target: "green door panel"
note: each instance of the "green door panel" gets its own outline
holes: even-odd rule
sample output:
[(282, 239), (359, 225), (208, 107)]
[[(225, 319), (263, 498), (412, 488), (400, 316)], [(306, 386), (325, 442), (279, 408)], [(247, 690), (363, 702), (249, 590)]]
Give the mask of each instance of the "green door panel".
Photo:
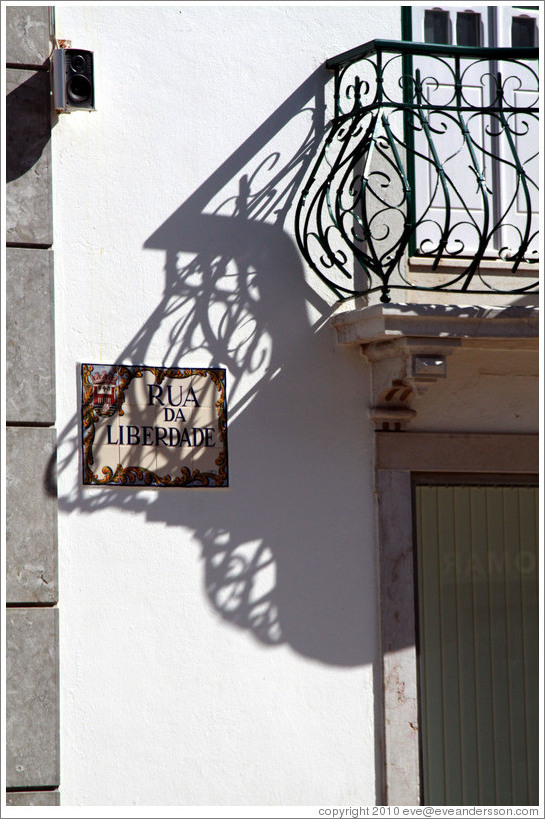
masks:
[(539, 692), (538, 687), (538, 489), (534, 486), (441, 485), (419, 482), (415, 489), (417, 543), (416, 556), (417, 565), (422, 774), (424, 803), (430, 805), (538, 805)]

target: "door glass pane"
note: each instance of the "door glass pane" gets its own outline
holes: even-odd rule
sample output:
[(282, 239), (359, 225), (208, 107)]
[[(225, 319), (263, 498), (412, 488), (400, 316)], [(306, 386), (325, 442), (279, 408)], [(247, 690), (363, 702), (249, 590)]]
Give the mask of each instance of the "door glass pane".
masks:
[(424, 38), (426, 43), (439, 44), (448, 44), (451, 42), (449, 12), (440, 10), (426, 10), (424, 21)]
[(527, 17), (512, 17), (511, 40), (512, 47), (533, 47), (536, 43), (535, 30), (536, 32), (536, 23), (535, 19)]
[(460, 46), (481, 46), (481, 41), (480, 33), (481, 25), (481, 18), (479, 14), (468, 12), (458, 12), (456, 20), (456, 44)]
[(530, 486), (427, 484), (416, 486), (417, 570), (423, 805), (536, 805), (539, 801), (539, 703), (538, 488)]

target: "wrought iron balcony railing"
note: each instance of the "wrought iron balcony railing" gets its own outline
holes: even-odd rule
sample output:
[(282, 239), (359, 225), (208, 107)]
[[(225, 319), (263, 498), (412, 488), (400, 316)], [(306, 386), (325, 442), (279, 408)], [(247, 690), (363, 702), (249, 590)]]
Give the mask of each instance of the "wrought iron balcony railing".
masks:
[[(329, 60), (326, 65), (334, 72), (335, 112), (319, 154), (304, 187), (296, 212), (296, 237), (304, 257), (321, 279), (340, 299), (380, 291), (382, 301), (389, 302), (391, 289), (451, 290), (472, 293), (526, 293), (537, 290), (537, 274), (523, 262), (537, 262), (538, 104), (537, 48), (476, 48), (375, 40)], [(432, 275), (424, 282), (408, 272), (407, 257), (429, 257)], [(482, 265), (485, 260), (496, 260), (502, 264)], [(443, 266), (444, 259), (457, 261)]]

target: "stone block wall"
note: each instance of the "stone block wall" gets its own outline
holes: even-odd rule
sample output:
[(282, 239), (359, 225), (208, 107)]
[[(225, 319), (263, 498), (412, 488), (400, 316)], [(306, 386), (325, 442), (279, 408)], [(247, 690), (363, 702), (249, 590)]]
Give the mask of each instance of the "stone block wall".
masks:
[(7, 686), (6, 759), (7, 805), (59, 805), (58, 585), (57, 580), (57, 499), (50, 466), (55, 459), (55, 399), (51, 160), (50, 41), (52, 9), (41, 6), (8, 6), (6, 10), (6, 166), (7, 180), (6, 203), (7, 272), (6, 295), (6, 448), (7, 494), (6, 539), (7, 575), (6, 594)]

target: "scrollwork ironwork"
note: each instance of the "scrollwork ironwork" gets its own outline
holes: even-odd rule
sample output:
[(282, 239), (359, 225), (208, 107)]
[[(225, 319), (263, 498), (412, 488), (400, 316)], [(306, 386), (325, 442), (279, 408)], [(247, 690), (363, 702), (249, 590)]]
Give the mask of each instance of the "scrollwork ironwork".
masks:
[[(382, 301), (389, 302), (391, 289), (452, 290), (473, 293), (528, 293), (537, 291), (537, 277), (522, 262), (537, 262), (537, 184), (538, 98), (537, 49), (505, 49), (463, 48), (376, 40), (327, 62), (335, 73), (334, 90), (335, 114), (301, 194), (296, 214), (296, 236), (301, 252), (313, 270), (340, 300), (380, 290)], [(430, 285), (407, 273), (401, 260), (410, 256), (431, 258), (431, 271), (443, 274)], [(502, 287), (496, 270), (485, 270), (482, 261), (496, 260), (508, 278)], [(455, 269), (441, 264), (445, 259), (459, 262)]]

